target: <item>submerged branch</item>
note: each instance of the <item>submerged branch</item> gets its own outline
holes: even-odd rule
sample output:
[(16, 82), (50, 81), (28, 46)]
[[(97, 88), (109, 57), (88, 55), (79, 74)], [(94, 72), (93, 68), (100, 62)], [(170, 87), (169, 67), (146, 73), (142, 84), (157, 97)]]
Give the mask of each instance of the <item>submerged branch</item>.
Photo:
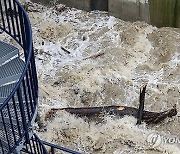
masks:
[(137, 115), (137, 123), (138, 125), (141, 124), (143, 114), (144, 106), (145, 96), (146, 86), (148, 85), (143, 86), (145, 87), (140, 88), (140, 92), (139, 103), (140, 101), (139, 109)]
[(95, 59), (105, 54), (106, 53), (100, 53), (102, 52), (95, 54), (85, 58), (83, 60), (91, 59)]
[(102, 119), (103, 116), (108, 115), (114, 115), (117, 117), (124, 117), (125, 115), (132, 116), (136, 118), (137, 118), (137, 122), (138, 126), (142, 121), (148, 124), (155, 124), (162, 121), (163, 120), (168, 117), (172, 117), (178, 114), (177, 113), (176, 105), (171, 109), (167, 110), (163, 112), (156, 112), (144, 111), (144, 107), (145, 95), (146, 85), (140, 89), (140, 93), (139, 102), (140, 104), (138, 109), (133, 107), (121, 106), (109, 106), (95, 107), (91, 107), (73, 108), (61, 108), (59, 109), (53, 108), (47, 113), (45, 118), (46, 120), (50, 119), (56, 115), (63, 112), (67, 112), (71, 114), (74, 114), (79, 117), (86, 117), (92, 119)]
[[(49, 111), (46, 115), (46, 120), (49, 119), (50, 119), (59, 113), (66, 112), (71, 113), (69, 114), (74, 114), (79, 117), (95, 118), (100, 117), (107, 115), (114, 115), (118, 117), (122, 117), (126, 115), (136, 117), (134, 118), (138, 118), (138, 110), (137, 108), (122, 106), (105, 106), (101, 107), (96, 107), (78, 108), (66, 108), (56, 109), (54, 108)], [(175, 116), (177, 113), (176, 106), (173, 107), (173, 108), (163, 112), (155, 112), (143, 111), (142, 114), (142, 121), (143, 121), (149, 124), (152, 123), (157, 123), (165, 119), (165, 118)]]

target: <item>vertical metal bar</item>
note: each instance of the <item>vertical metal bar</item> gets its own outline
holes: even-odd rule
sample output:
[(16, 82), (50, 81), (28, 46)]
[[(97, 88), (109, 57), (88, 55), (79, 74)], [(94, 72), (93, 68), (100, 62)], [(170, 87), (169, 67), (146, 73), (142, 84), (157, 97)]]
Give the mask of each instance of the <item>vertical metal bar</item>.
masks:
[(51, 154), (55, 154), (54, 148), (51, 146)]
[(23, 45), (22, 43), (23, 47), (25, 56), (25, 58), (27, 53), (26, 52), (27, 47), (26, 42), (27, 44), (26, 40), (25, 29), (24, 30), (25, 25), (24, 20), (24, 13), (18, 5), (19, 14), (20, 24), (22, 39), (22, 41)]
[[(30, 78), (31, 89), (32, 91), (34, 103), (36, 103), (36, 96), (35, 92), (36, 92), (34, 88), (34, 84), (32, 78), (32, 71), (29, 65), (29, 70), (28, 71)], [(34, 104), (35, 107), (37, 104)], [(33, 111), (34, 111), (34, 110), (33, 109)]]
[(40, 154), (39, 146), (39, 142), (37, 141), (36, 140), (36, 145), (38, 153), (39, 154)]
[(3, 12), (2, 5), (1, 1), (0, 0), (0, 7), (2, 19), (3, 25), (4, 30), (5, 28), (5, 24)]
[(38, 154), (40, 154), (39, 147), (39, 143), (36, 137), (35, 136), (35, 141)]
[(31, 153), (33, 153), (31, 144), (31, 140), (29, 144), (29, 145)]
[(43, 149), (41, 144), (40, 147), (41, 154), (44, 154)]
[(16, 104), (14, 97), (14, 95), (12, 98), (14, 110), (15, 114), (15, 118), (17, 123), (18, 131), (20, 138), (22, 137), (22, 134), (19, 121), (18, 117), (17, 108), (16, 110), (16, 105), (20, 105), (18, 104)]
[(15, 16), (16, 22), (16, 26), (18, 34), (19, 42), (21, 44), (20, 29), (19, 24), (18, 25), (18, 20), (17, 15), (18, 17), (19, 11), (18, 13), (16, 8), (17, 6), (14, 0), (13, 1), (14, 7), (14, 11), (16, 15)]
[[(42, 148), (43, 152), (42, 152), (43, 154), (48, 154), (48, 152), (47, 152), (46, 147), (45, 147), (44, 142), (41, 141), (37, 136), (36, 134), (34, 134), (34, 141), (35, 141), (40, 144), (39, 144)], [(49, 145), (46, 145), (49, 146)], [(49, 154), (50, 154), (50, 153)]]
[(16, 35), (15, 27), (14, 22), (13, 15), (14, 11), (13, 13), (14, 10), (12, 9), (11, 0), (9, 0), (9, 4), (10, 14), (12, 27), (13, 29), (13, 33), (15, 37)]
[(8, 25), (10, 35), (11, 33), (11, 29), (8, 15), (7, 3), (6, 2), (8, 1), (4, 0), (5, 10), (6, 18)]
[(29, 82), (29, 75), (28, 77), (29, 68), (26, 73), (26, 83), (28, 90), (29, 99), (31, 107), (31, 114), (34, 110), (33, 111), (34, 106), (33, 108), (32, 97), (31, 90)]
[[(26, 150), (24, 151), (28, 152), (28, 146), (29, 145), (25, 144)], [(25, 149), (25, 148), (24, 147), (24, 149)]]
[[(32, 50), (32, 55), (31, 62), (32, 68), (34, 71), (33, 72), (33, 76), (35, 87), (36, 92), (37, 96), (35, 97), (38, 97), (38, 84), (37, 73), (36, 68), (34, 54), (34, 50), (33, 52)], [(31, 49), (33, 50), (33, 48)]]
[[(9, 104), (7, 104), (8, 115), (9, 117), (11, 127), (14, 140), (15, 144), (15, 146), (17, 142), (15, 134), (14, 126), (12, 122), (12, 119), (9, 107)], [(11, 103), (10, 101), (9, 103)]]
[(24, 79), (22, 82), (23, 83), (23, 87), (25, 98), (26, 106), (28, 117), (28, 122), (30, 119), (30, 114), (28, 101), (27, 96), (26, 87)]
[[(32, 42), (29, 40), (30, 36), (31, 30), (28, 24), (28, 22), (26, 18), (24, 18), (24, 22), (25, 26), (24, 25), (25, 36), (26, 42), (30, 42), (28, 43)], [(27, 51), (26, 49), (25, 54), (25, 60), (27, 60), (29, 53), (30, 52), (32, 51)], [(27, 44), (26, 43), (26, 45), (27, 45)]]
[(17, 91), (18, 99), (20, 107), (19, 105), (20, 109), (20, 111), (22, 119), (22, 122), (25, 133), (26, 142), (28, 143), (29, 141), (29, 137), (27, 125), (26, 120), (24, 109), (24, 106), (22, 98), (22, 93), (20, 87)]
[(4, 154), (4, 149), (0, 138), (0, 146), (2, 150), (2, 153)]
[[(35, 73), (36, 69), (34, 64), (35, 64), (33, 60), (33, 57), (31, 60), (31, 76), (32, 80), (31, 78), (32, 81), (35, 93), (35, 98), (39, 97), (37, 96), (38, 92), (38, 85), (36, 77), (37, 74)], [(32, 72), (32, 70), (33, 70), (33, 71)]]
[(5, 139), (7, 140), (9, 151), (11, 149), (10, 144), (10, 142), (8, 136), (8, 132), (7, 131), (5, 122), (2, 110), (0, 111), (1, 115), (2, 121), (4, 127), (5, 135)]
[(26, 146), (26, 153), (33, 154), (29, 151), (29, 147), (28, 144), (24, 145)]
[(36, 140), (32, 138), (33, 147), (34, 151), (35, 154), (37, 153), (36, 150), (35, 144), (34, 143)]

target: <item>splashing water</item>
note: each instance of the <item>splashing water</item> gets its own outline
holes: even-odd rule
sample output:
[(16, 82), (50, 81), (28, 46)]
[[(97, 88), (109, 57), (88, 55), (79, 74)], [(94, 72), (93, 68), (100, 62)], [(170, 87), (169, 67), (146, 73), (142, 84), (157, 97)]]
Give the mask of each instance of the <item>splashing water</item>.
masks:
[[(170, 108), (176, 103), (179, 111), (180, 93), (180, 29), (170, 28), (157, 28), (142, 22), (126, 22), (108, 15), (104, 12), (87, 12), (71, 8), (67, 8), (61, 5), (49, 8), (34, 4), (28, 2), (28, 11), (32, 25), (33, 31), (36, 61), (39, 79), (40, 98), (39, 99), (39, 112), (41, 116), (41, 120), (47, 125), (47, 131), (43, 132), (36, 132), (45, 140), (86, 153), (112, 153), (116, 154), (135, 153), (159, 154), (162, 153), (180, 153), (180, 144), (170, 144), (164, 143), (154, 147), (147, 142), (148, 135), (154, 133), (165, 135), (180, 137), (180, 125), (177, 117), (171, 119), (167, 119), (163, 122), (155, 126), (147, 126), (144, 124), (140, 126), (136, 126), (136, 120), (132, 117), (125, 117), (121, 119), (106, 116), (105, 122), (98, 124), (94, 122), (88, 122), (84, 119), (76, 117), (67, 113), (62, 113), (53, 120), (48, 122), (44, 120), (45, 113), (52, 107), (78, 107), (89, 106), (112, 105), (125, 105), (134, 107), (138, 106), (139, 89), (142, 84), (146, 83), (148, 84), (145, 103), (145, 109), (158, 112)], [(100, 53), (104, 53), (99, 56), (94, 56)], [(37, 10), (36, 12), (31, 10)]]

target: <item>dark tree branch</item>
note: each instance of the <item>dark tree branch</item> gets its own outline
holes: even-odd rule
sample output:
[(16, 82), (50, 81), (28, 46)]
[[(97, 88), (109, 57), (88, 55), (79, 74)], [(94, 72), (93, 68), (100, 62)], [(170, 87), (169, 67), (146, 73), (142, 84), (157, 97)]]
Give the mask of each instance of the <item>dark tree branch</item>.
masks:
[[(78, 108), (66, 108), (56, 109), (54, 108), (49, 111), (46, 115), (46, 118), (44, 119), (48, 120), (63, 112), (67, 112), (71, 114), (74, 114), (79, 117), (86, 117), (92, 119), (92, 118), (96, 119), (99, 117), (101, 117), (107, 115), (114, 115), (118, 117), (122, 117), (126, 115), (136, 117), (134, 118), (138, 118), (138, 111), (140, 111), (136, 108), (123, 106), (105, 106), (101, 107), (96, 107)], [(173, 108), (163, 112), (155, 112), (143, 111), (142, 113), (142, 117), (141, 121), (143, 121), (148, 124), (155, 124), (165, 119), (165, 118), (174, 116), (177, 114), (177, 110), (176, 107), (173, 107)]]
[(139, 103), (139, 108), (137, 116), (137, 124), (140, 125), (142, 120), (144, 107), (145, 96), (146, 86), (148, 85), (146, 85), (141, 88), (140, 89), (140, 94), (139, 101), (140, 105)]
[(72, 53), (63, 47), (60, 48), (66, 53), (69, 54)]
[(140, 91), (140, 99), (139, 97), (140, 104), (138, 109), (133, 107), (121, 106), (109, 106), (95, 107), (91, 107), (73, 108), (62, 108), (58, 109), (52, 108), (46, 115), (45, 119), (48, 120), (63, 112), (67, 112), (71, 114), (74, 114), (79, 117), (86, 117), (92, 119), (97, 119), (97, 118), (102, 120), (102, 116), (109, 115), (114, 115), (117, 117), (122, 117), (126, 115), (135, 117), (136, 119), (137, 117), (137, 124), (141, 124), (142, 121), (148, 124), (155, 124), (162, 121), (163, 120), (168, 117), (172, 117), (178, 114), (177, 113), (176, 105), (171, 109), (167, 110), (163, 112), (156, 112), (144, 111), (144, 104), (145, 96), (146, 84)]

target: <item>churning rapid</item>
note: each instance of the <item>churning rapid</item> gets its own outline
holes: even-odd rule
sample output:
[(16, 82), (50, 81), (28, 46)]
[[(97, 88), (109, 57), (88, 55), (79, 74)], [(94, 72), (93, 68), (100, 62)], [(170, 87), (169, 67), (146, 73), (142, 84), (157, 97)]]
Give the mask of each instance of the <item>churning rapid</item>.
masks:
[[(176, 103), (178, 112), (180, 107), (180, 29), (170, 28), (157, 28), (142, 22), (126, 22), (108, 15), (104, 12), (87, 12), (59, 5), (52, 7), (46, 7), (28, 2), (26, 2), (25, 7), (30, 17), (33, 30), (33, 35), (37, 68), (39, 80), (39, 111), (40, 119), (45, 127), (44, 131), (36, 124), (35, 129), (42, 139), (69, 148), (85, 153), (101, 153), (126, 154), (133, 153), (143, 154), (180, 153), (180, 120), (178, 116), (164, 120), (163, 122), (156, 125), (149, 125), (143, 124), (136, 127), (136, 119), (132, 117), (127, 117), (121, 118), (106, 116), (103, 123), (98, 123), (95, 121), (88, 121), (82, 118), (78, 118), (65, 112), (59, 113), (57, 117), (47, 122), (44, 117), (51, 108), (100, 106), (105, 105), (124, 105), (134, 107), (138, 107), (139, 89), (144, 83), (148, 83), (145, 102), (145, 110), (158, 112), (172, 108)], [(157, 136), (156, 140), (151, 141), (151, 136)]]

